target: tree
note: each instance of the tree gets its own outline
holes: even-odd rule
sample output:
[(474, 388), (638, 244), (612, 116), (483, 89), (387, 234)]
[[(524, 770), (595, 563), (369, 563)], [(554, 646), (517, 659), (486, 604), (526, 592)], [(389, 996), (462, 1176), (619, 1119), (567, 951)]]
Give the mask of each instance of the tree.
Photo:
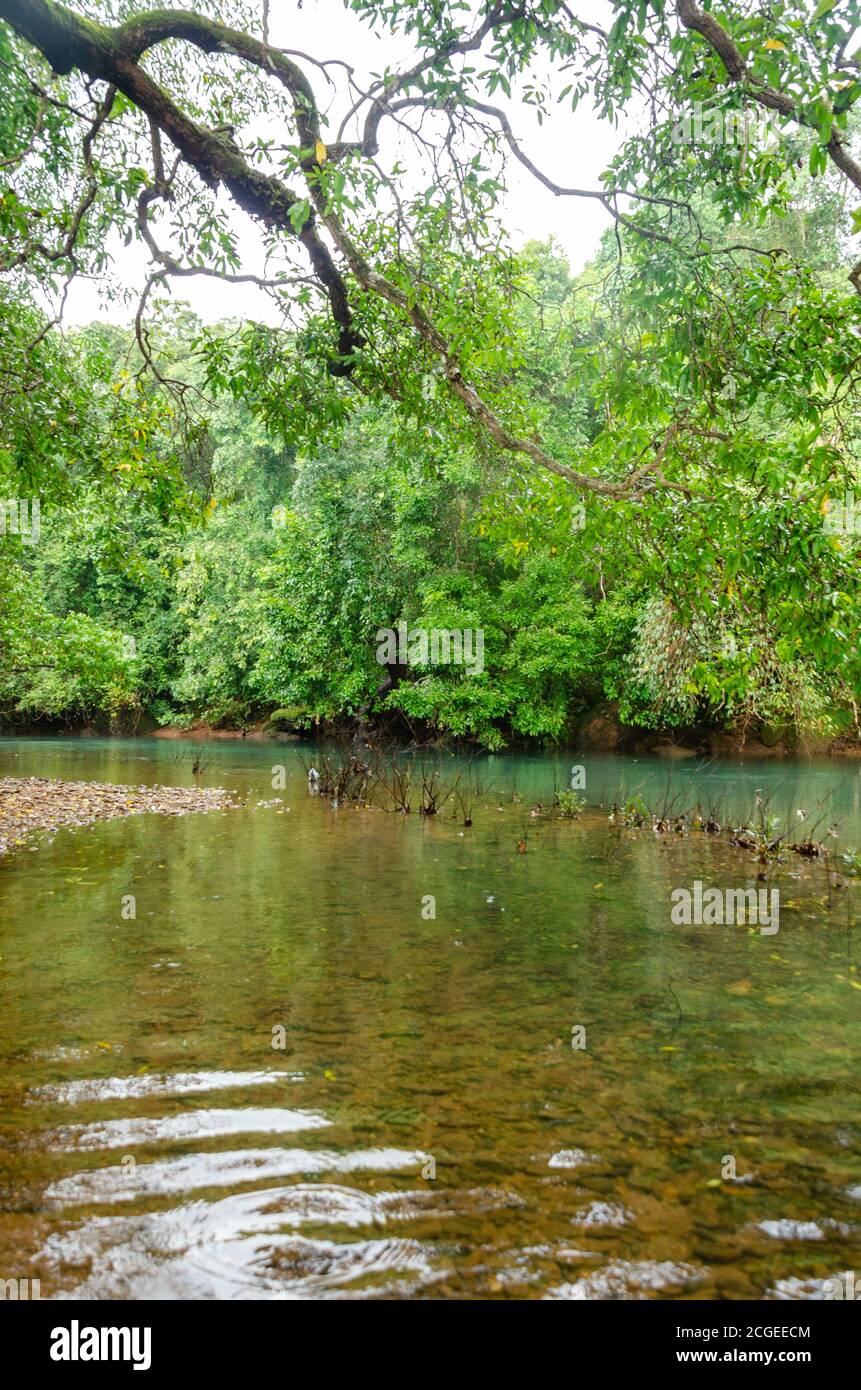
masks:
[[(3, 61), (10, 78), (13, 148), (4, 163), (19, 175), (19, 187), (4, 197), (6, 268), (69, 275), (83, 264), (101, 264), (105, 226), (118, 225), (147, 244), (154, 266), (136, 323), (142, 351), (148, 355), (143, 309), (152, 289), (172, 277), (202, 274), (258, 280), (286, 310), (300, 312), (298, 333), (266, 338), (266, 367), (299, 404), (300, 428), (310, 435), (342, 419), (353, 393), (389, 394), (419, 414), (427, 381), (441, 381), (462, 416), (503, 451), (521, 455), (587, 493), (624, 498), (664, 488), (688, 496), (713, 468), (708, 409), (688, 403), (653, 418), (647, 440), (617, 439), (612, 463), (587, 455), (581, 468), (550, 450), (537, 428), (528, 397), (510, 379), (521, 358), (516, 329), (517, 274), (493, 217), (502, 172), (497, 156), (515, 158), (559, 197), (598, 199), (641, 276), (665, 294), (661, 248), (673, 250), (678, 268), (664, 321), (720, 312), (728, 281), (745, 296), (749, 243), (705, 236), (691, 201), (698, 191), (714, 198), (727, 225), (786, 204), (801, 149), (817, 176), (832, 165), (861, 191), (861, 174), (846, 133), (861, 90), (857, 57), (846, 53), (859, 5), (820, 3), (812, 17), (796, 0), (766, 6), (735, 0), (716, 14), (683, 0), (673, 10), (660, 0), (622, 0), (608, 32), (552, 1), (484, 4), (474, 20), (449, 3), (353, 0), (368, 21), (409, 33), (416, 58), (363, 86), (344, 64), (349, 111), (333, 138), (325, 125), (314, 83), (332, 82), (336, 58), (299, 55), (268, 43), (268, 5), (259, 14), (244, 4), (203, 6), (195, 12), (104, 3), (102, 23), (50, 0), (0, 0), (0, 15), (11, 28)], [(569, 189), (540, 169), (522, 147), (506, 112), (489, 100), (499, 89), (541, 109), (553, 96), (576, 104), (590, 96), (609, 118), (624, 106), (646, 102), (652, 128), (623, 151), (599, 190)], [(705, 100), (732, 117), (767, 111), (808, 136), (801, 144), (788, 136), (776, 149), (725, 146), (709, 161), (681, 158), (673, 136), (680, 109)], [(241, 269), (235, 238), (215, 198), (220, 187), (263, 228), (276, 271), (263, 277)], [(756, 290), (775, 302), (811, 293), (799, 269), (774, 247), (763, 252)], [(412, 155), (407, 179), (399, 163), (381, 164), (381, 130), (388, 122), (409, 133)], [(230, 364), (252, 389), (260, 383), (258, 332)], [(816, 342), (818, 360), (827, 376), (847, 368), (838, 346), (827, 334)], [(76, 157), (77, 188), (70, 198), (57, 150)], [(831, 303), (836, 333), (858, 314)], [(281, 144), (260, 122), (284, 123), (291, 137)], [(213, 380), (223, 381), (227, 363), (210, 351)], [(738, 328), (726, 338), (727, 355), (744, 340)], [(263, 392), (262, 410), (279, 412)]]
[[(558, 733), (579, 702), (610, 693), (646, 722), (746, 711), (760, 718), (818, 718), (811, 685), (820, 682), (823, 706), (848, 705), (859, 680), (858, 545), (823, 529), (823, 510), (857, 485), (860, 282), (849, 250), (859, 58), (849, 50), (859, 5), (733, 2), (712, 9), (621, 0), (606, 31), (551, 0), (466, 11), (445, 3), (353, 2), (367, 23), (411, 41), (412, 57), (366, 81), (326, 45), (312, 56), (270, 42), (267, 5), (205, 3), (195, 11), (144, 8), (138, 0), (98, 0), (96, 20), (48, 0), (0, 0), (0, 58), (8, 83), (0, 126), (0, 265), (7, 283), (0, 311), (7, 396), (0, 469), (57, 490), (98, 474), (136, 499), (129, 555), (178, 559), (183, 589), (154, 584), (152, 662), (140, 688), (162, 703), (247, 712), (269, 699), (302, 702), (317, 712), (353, 712), (372, 696), (377, 670), (366, 629), (409, 615), (439, 626), (488, 624), (489, 678), (456, 683), (435, 670), (387, 694), (387, 704), (448, 729)], [(500, 221), (501, 190), (512, 161), (561, 199), (598, 201), (610, 224), (598, 257), (575, 282), (550, 246), (512, 250)], [(152, 268), (134, 320), (135, 351), (102, 330), (89, 334), (84, 362), (70, 363), (57, 330), (70, 277), (104, 271), (110, 230), (147, 248)], [(606, 118), (636, 110), (645, 128), (621, 147), (596, 189), (568, 188), (518, 136), (519, 113), (592, 101)], [(259, 285), (282, 313), (279, 327), (250, 320), (205, 330), (164, 309), (167, 285), (200, 275)], [(182, 475), (194, 505), (220, 504), (204, 538), (180, 549), (160, 529)], [(105, 593), (129, 596), (125, 578), (114, 583), (111, 547), (123, 523), (94, 522), (107, 577), (86, 590), (85, 616), (112, 626)], [(261, 226), (265, 266), (242, 264), (237, 219), (227, 215), (223, 193)], [(285, 657), (282, 647), (312, 630), (340, 652), (337, 672), (308, 642)], [(274, 541), (269, 510), (276, 496), (296, 518)], [(55, 297), (56, 318), (32, 310), (35, 283)], [(424, 509), (452, 533), (442, 548), (429, 539)], [(443, 489), (415, 461), (432, 456), (449, 472)], [(379, 552), (394, 544), (411, 562), (384, 567)], [(267, 445), (248, 447), (252, 417), (267, 430)], [(350, 454), (373, 420), (373, 447)], [(265, 485), (234, 503), (261, 468)], [(189, 619), (181, 644), (172, 643), (179, 612)], [(239, 452), (226, 464), (231, 429)]]

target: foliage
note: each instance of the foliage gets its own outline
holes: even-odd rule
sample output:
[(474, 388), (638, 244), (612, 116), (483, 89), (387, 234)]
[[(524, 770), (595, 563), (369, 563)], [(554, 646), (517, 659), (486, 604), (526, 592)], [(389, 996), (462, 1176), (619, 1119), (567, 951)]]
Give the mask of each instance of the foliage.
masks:
[[(687, 0), (617, 0), (608, 30), (552, 0), (469, 9), (436, 0), (352, 0), (351, 10), (379, 33), (386, 56), (411, 46), (412, 58), (355, 87), (342, 70), (268, 44), (257, 9), (239, 1), (147, 12), (134, 0), (59, 8), (49, 0), (0, 0), (0, 63), (7, 97), (0, 118), (0, 496), (42, 500), (45, 538), (38, 548), (0, 541), (0, 692), (6, 718), (252, 721), (289, 708), (304, 727), (343, 719), (387, 720), (422, 737), (567, 739), (592, 705), (614, 699), (624, 722), (651, 729), (727, 724), (759, 732), (856, 729), (861, 676), (858, 539), (826, 531), (822, 512), (858, 485), (861, 301), (849, 238), (858, 231), (857, 56), (848, 51), (859, 7), (728, 0), (715, 12)], [(646, 127), (622, 143), (596, 190), (569, 189), (527, 155), (515, 127), (523, 111), (577, 110), (588, 100), (609, 120), (637, 111)], [(598, 200), (610, 224), (597, 257), (575, 277), (552, 242), (513, 249), (499, 213), (512, 159), (562, 198)], [(80, 272), (110, 280), (108, 235), (146, 248), (151, 267), (133, 331), (100, 325), (63, 337), (58, 324), (67, 285)], [(169, 283), (193, 274), (254, 283), (271, 298), (270, 320), (203, 326), (168, 296)], [(437, 665), (426, 654), (380, 663), (377, 632), (481, 632), (482, 666)], [(260, 224), (261, 263), (246, 266), (240, 213)], [(691, 113), (704, 109), (721, 140), (690, 136)], [(332, 125), (314, 93), (321, 81), (331, 88)]]

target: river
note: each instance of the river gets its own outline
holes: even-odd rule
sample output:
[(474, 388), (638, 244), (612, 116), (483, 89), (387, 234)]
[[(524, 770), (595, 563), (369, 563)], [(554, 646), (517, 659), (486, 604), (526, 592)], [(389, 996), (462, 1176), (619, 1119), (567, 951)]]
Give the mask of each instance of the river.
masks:
[[(673, 925), (669, 897), (678, 886), (746, 887), (757, 882), (750, 854), (706, 834), (662, 835), (610, 825), (607, 806), (616, 793), (720, 806), (725, 821), (749, 817), (759, 795), (778, 813), (834, 826), (833, 851), (861, 845), (861, 765), (835, 762), (709, 763), (584, 756), (586, 812), (571, 821), (529, 813), (567, 782), (573, 757), (493, 755), (470, 765), (472, 826), (445, 810), (434, 819), (342, 805), (309, 795), (304, 764), (316, 750), (290, 743), (69, 739), (0, 739), (0, 775), (228, 787), (245, 804), (222, 812), (173, 818), (146, 815), (63, 831), (0, 862), (0, 1278), (39, 1278), (42, 1298), (745, 1298), (818, 1296), (824, 1279), (857, 1265), (861, 1210), (859, 890), (818, 863), (789, 853), (768, 882), (780, 892), (779, 927)], [(443, 777), (464, 765), (443, 757)]]

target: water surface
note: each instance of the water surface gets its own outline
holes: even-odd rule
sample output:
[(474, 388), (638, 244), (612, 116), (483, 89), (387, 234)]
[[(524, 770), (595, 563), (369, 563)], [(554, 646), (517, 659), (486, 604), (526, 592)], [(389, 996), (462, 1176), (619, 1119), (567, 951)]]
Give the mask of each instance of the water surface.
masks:
[[(752, 926), (673, 927), (669, 893), (698, 879), (724, 888), (756, 885), (751, 857), (713, 839), (614, 830), (597, 807), (571, 823), (529, 814), (566, 783), (571, 760), (496, 755), (473, 766), (484, 787), (472, 797), (473, 826), (446, 814), (431, 820), (330, 805), (310, 796), (295, 744), (208, 743), (197, 780), (186, 742), (0, 740), (0, 774), (229, 787), (246, 802), (240, 809), (174, 819), (147, 815), (63, 831), (0, 862), (0, 1276), (41, 1279), (42, 1296), (224, 1298), (586, 1298), (815, 1296), (824, 1278), (858, 1266), (861, 1227), (860, 984), (856, 893), (820, 865), (790, 855), (768, 884), (780, 889), (780, 932), (768, 937)], [(701, 764), (585, 757), (587, 798), (595, 804), (616, 792), (721, 804), (726, 819), (747, 817), (758, 793), (782, 812), (826, 815), (840, 845), (861, 844), (861, 769), (854, 763)], [(285, 766), (286, 787), (272, 789), (274, 766)], [(585, 1029), (585, 1048), (572, 1048), (572, 1029)]]

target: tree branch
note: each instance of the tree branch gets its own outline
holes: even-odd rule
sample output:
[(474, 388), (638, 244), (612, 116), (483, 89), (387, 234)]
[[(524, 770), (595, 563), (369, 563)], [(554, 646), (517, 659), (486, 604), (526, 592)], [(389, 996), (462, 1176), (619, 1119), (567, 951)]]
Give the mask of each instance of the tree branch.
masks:
[[(677, 0), (676, 9), (682, 24), (689, 30), (700, 34), (721, 60), (731, 83), (740, 85), (759, 104), (812, 129), (816, 129), (816, 122), (801, 112), (794, 100), (751, 74), (740, 51), (731, 37), (714, 16), (701, 9), (695, 0)], [(835, 129), (832, 129), (830, 139), (825, 147), (834, 164), (847, 176), (857, 189), (861, 190), (861, 166), (852, 158)]]
[[(367, 263), (323, 193), (318, 156), (320, 121), (313, 90), (303, 71), (282, 51), (209, 18), (184, 10), (160, 10), (138, 16), (113, 29), (81, 18), (53, 0), (0, 0), (0, 16), (43, 54), (58, 74), (68, 73), (75, 68), (118, 89), (149, 118), (153, 130), (162, 132), (210, 188), (223, 184), (241, 208), (267, 225), (299, 237), (327, 294), (338, 331), (341, 360), (330, 367), (335, 374), (350, 374), (355, 352), (365, 342), (355, 330), (345, 282), (316, 226), (323, 224), (361, 288), (380, 297), (401, 312), (428, 348), (441, 359), (449, 388), (502, 451), (523, 455), (582, 490), (610, 497), (637, 496), (657, 484), (690, 495), (690, 488), (668, 481), (659, 468), (681, 425), (672, 425), (657, 451), (653, 467), (642, 465), (620, 481), (581, 473), (549, 455), (537, 439), (520, 437), (509, 431), (464, 375), (455, 352), (421, 305)], [(289, 217), (299, 199), (280, 179), (252, 167), (226, 138), (196, 122), (138, 65), (142, 55), (154, 46), (172, 39), (187, 40), (203, 52), (231, 55), (275, 77), (291, 95), (304, 173), (314, 211), (297, 231)], [(383, 81), (365, 124), (362, 148), (376, 140), (376, 130), (393, 97), (435, 63), (478, 48), (490, 31), (524, 13), (496, 3), (473, 34), (426, 56), (406, 72)], [(139, 205), (139, 226), (161, 268), (149, 279), (143, 303), (155, 281), (174, 271), (147, 232), (146, 209), (153, 197), (162, 197), (163, 170), (159, 174), (160, 146), (155, 141), (156, 185), (145, 193)], [(617, 220), (628, 220), (610, 207)]]
[(352, 369), (351, 357), (364, 342), (353, 326), (346, 285), (311, 217), (297, 231), (289, 217), (299, 198), (278, 178), (251, 167), (227, 140), (193, 121), (138, 65), (139, 57), (150, 47), (171, 38), (185, 38), (206, 52), (230, 52), (280, 77), (295, 94), (308, 95), (313, 107), (313, 93), (300, 69), (260, 41), (190, 12), (165, 10), (142, 16), (114, 29), (81, 18), (51, 0), (0, 0), (0, 17), (44, 54), (56, 73), (65, 74), (75, 68), (115, 86), (159, 128), (211, 189), (223, 183), (241, 209), (265, 223), (299, 238), (328, 296), (332, 314), (339, 331), (338, 348), (341, 360), (331, 363), (333, 375), (347, 375)]

